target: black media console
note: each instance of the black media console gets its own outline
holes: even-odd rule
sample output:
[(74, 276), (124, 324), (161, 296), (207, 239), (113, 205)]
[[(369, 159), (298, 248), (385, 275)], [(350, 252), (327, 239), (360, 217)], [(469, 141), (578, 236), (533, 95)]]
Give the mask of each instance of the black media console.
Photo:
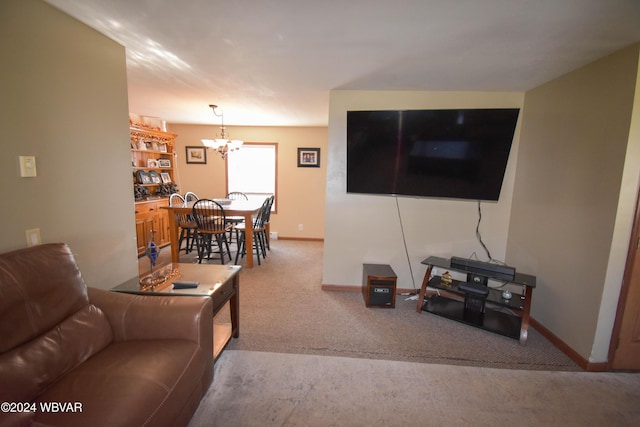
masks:
[[(448, 259), (432, 256), (422, 261), (427, 267), (418, 300), (417, 313), (425, 311), (483, 329), (519, 340), (522, 345), (526, 342), (529, 324), (532, 290), (536, 284), (536, 277), (528, 274), (517, 273), (514, 268), (508, 266), (455, 257)], [(495, 289), (487, 285), (489, 280), (495, 280), (507, 284), (510, 289), (520, 289), (520, 292), (512, 292), (510, 299), (503, 298), (503, 288)], [(450, 279), (443, 280), (442, 275), (447, 272), (467, 273), (465, 281)], [(441, 275), (431, 275), (434, 268), (442, 270)], [(427, 287), (435, 289), (437, 291), (427, 291)]]

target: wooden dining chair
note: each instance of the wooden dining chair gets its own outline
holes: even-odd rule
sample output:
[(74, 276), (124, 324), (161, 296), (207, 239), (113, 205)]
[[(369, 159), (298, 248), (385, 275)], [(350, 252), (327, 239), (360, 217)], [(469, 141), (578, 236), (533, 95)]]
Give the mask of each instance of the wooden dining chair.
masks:
[(263, 232), (265, 245), (267, 250), (270, 251), (270, 237), (268, 233), (268, 226), (270, 221), (270, 217), (273, 204), (275, 199), (275, 195), (271, 195), (267, 200), (268, 202), (268, 206), (266, 209), (263, 227)]
[(232, 200), (248, 200), (248, 196), (245, 193), (241, 192), (232, 192), (228, 193), (226, 198)]
[(184, 198), (187, 203), (192, 201), (196, 201), (200, 199), (199, 198), (194, 192), (188, 191), (190, 192), (186, 192)]
[[(225, 253), (232, 259), (227, 238), (227, 233), (231, 227), (227, 223), (224, 208), (218, 203), (209, 199), (199, 199), (193, 206), (192, 215), (197, 225), (198, 231), (197, 245), (198, 251), (199, 263), (202, 263), (206, 252), (207, 259), (211, 259), (211, 253), (217, 253), (220, 255), (221, 264), (225, 264)], [(214, 241), (218, 251), (213, 250)]]
[[(233, 200), (248, 200), (248, 196), (242, 192), (231, 192), (227, 194), (226, 199)], [(243, 216), (227, 216), (227, 222), (233, 226), (240, 224), (245, 220)], [(233, 236), (234, 234), (232, 229), (229, 234), (229, 241), (233, 243)]]
[[(197, 230), (198, 228), (196, 223), (192, 216), (188, 214), (175, 213), (176, 222), (180, 230), (180, 233), (178, 245), (178, 251), (182, 250), (182, 244), (186, 239), (184, 251), (188, 254), (193, 250), (193, 246), (197, 239)], [(185, 203), (185, 198), (178, 193), (172, 193), (169, 199), (169, 206), (184, 205)]]
[(169, 198), (169, 206), (174, 206), (178, 204), (184, 204), (185, 202), (185, 198), (181, 195), (178, 193), (172, 193)]
[(240, 256), (244, 257), (247, 252), (246, 243), (246, 232), (253, 232), (253, 240), (254, 248), (250, 248), (250, 252), (255, 248), (258, 264), (261, 265), (261, 261), (260, 254), (264, 258), (266, 258), (266, 253), (264, 237), (264, 223), (266, 212), (269, 202), (269, 198), (266, 198), (257, 215), (253, 220), (253, 224), (249, 225), (250, 229), (247, 229), (247, 224), (244, 222), (233, 227), (236, 232), (236, 239), (238, 243), (238, 248), (234, 263), (237, 264)]

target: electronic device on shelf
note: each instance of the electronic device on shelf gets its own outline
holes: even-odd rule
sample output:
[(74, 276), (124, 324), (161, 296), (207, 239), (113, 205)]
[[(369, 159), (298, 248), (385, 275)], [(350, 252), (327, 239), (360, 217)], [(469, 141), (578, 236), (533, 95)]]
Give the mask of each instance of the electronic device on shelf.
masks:
[[(480, 275), (483, 275), (497, 279), (508, 280), (514, 280), (515, 274), (515, 268), (505, 265), (458, 257), (453, 256), (451, 259), (450, 264), (452, 268), (456, 268), (471, 273), (476, 273)], [(472, 282), (476, 280), (468, 280)]]

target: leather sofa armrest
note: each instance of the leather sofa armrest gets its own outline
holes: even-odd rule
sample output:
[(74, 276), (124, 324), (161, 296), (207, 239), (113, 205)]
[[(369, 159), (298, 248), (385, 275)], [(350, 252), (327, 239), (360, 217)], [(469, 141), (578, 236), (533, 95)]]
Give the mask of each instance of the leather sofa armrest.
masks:
[(202, 346), (208, 346), (212, 355), (213, 317), (212, 300), (208, 297), (136, 295), (109, 291), (88, 287), (89, 302), (103, 311), (107, 317), (112, 327), (115, 341), (146, 339), (185, 339), (193, 341)]

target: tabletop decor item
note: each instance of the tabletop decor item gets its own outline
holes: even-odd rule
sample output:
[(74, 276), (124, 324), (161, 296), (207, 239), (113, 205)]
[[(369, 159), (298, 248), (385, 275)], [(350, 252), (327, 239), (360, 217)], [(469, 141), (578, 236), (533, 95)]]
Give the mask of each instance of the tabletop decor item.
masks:
[(156, 264), (161, 248), (156, 244), (154, 240), (154, 236), (155, 232), (152, 230), (150, 233), (150, 238), (149, 242), (145, 251), (145, 256), (149, 259), (150, 263), (150, 274), (140, 280), (141, 288), (142, 290), (152, 289), (156, 286), (162, 283), (167, 279), (167, 275), (163, 274), (156, 274), (159, 272), (154, 272), (154, 268)]

